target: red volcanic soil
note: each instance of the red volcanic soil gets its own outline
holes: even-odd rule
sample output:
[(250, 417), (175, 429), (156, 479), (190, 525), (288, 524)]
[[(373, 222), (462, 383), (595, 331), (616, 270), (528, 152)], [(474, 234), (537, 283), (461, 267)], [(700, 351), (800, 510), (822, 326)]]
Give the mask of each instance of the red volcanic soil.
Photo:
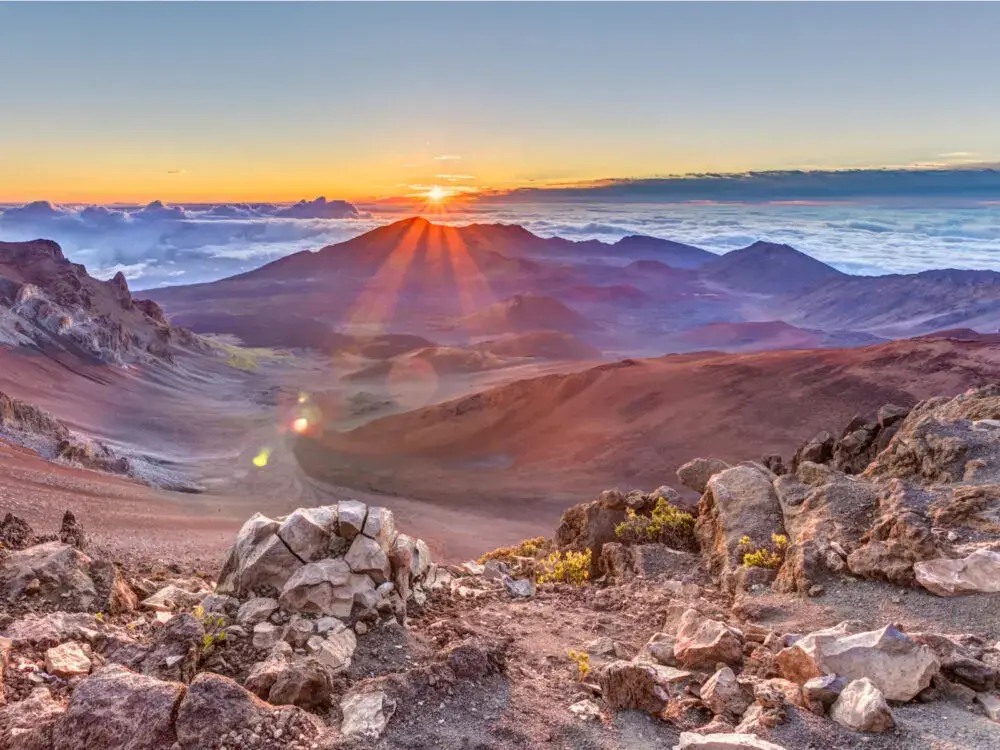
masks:
[(579, 285), (566, 290), (559, 295), (572, 302), (577, 302), (593, 304), (607, 304), (619, 307), (639, 307), (649, 300), (649, 295), (634, 286), (625, 284), (607, 286), (587, 285)]
[(556, 331), (576, 333), (594, 330), (597, 326), (581, 314), (554, 298), (534, 295), (516, 295), (465, 317), (457, 322), (460, 327), (474, 335), (492, 335), (532, 331)]
[(737, 355), (710, 354), (682, 355), (604, 365), (579, 372), (521, 381), (454, 401), (376, 420), (349, 433), (335, 433), (300, 442), (295, 450), (306, 472), (349, 486), (363, 486), (456, 507), (501, 503), (506, 517), (528, 517), (551, 522), (567, 504), (588, 498), (607, 487), (646, 488), (675, 483), (674, 469), (692, 457), (706, 454), (735, 462), (777, 452), (789, 457), (797, 445), (822, 429), (838, 430), (856, 413), (872, 412), (886, 402), (909, 405), (922, 398), (959, 392), (971, 386), (1000, 379), (1000, 349), (976, 342), (909, 340), (857, 349), (796, 350)]
[(708, 324), (678, 332), (662, 342), (669, 351), (680, 352), (718, 350), (732, 353), (770, 350), (863, 346), (881, 343), (887, 340), (869, 334), (847, 331), (836, 331), (830, 332), (800, 328), (781, 321), (765, 321), (761, 322), (724, 322)]
[(795, 327), (781, 321), (768, 321), (766, 322), (740, 322), (714, 323), (683, 331), (672, 337), (672, 343), (681, 344), (694, 348), (736, 350), (744, 348), (764, 349), (814, 348), (822, 344), (821, 333)]
[(512, 334), (474, 344), (472, 348), (483, 351), (487, 351), (502, 357), (534, 358), (569, 361), (590, 360), (596, 361), (601, 359), (601, 352), (572, 334), (548, 331)]
[(507, 360), (487, 351), (477, 351), (454, 347), (440, 347), (434, 346), (421, 349), (379, 361), (343, 377), (348, 381), (383, 381), (390, 378), (406, 379), (410, 374), (421, 374), (431, 370), (439, 376), (475, 373), (504, 367), (510, 364)]

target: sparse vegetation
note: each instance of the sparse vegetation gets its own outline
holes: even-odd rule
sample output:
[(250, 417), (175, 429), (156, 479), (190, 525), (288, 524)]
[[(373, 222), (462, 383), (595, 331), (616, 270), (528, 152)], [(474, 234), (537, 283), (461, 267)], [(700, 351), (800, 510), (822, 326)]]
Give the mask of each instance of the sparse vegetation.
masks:
[(582, 552), (553, 552), (541, 562), (541, 567), (536, 579), (538, 583), (556, 583), (563, 582), (578, 585), (583, 585), (589, 581), (592, 558), (592, 552), (589, 548)]
[(193, 609), (192, 614), (203, 626), (205, 630), (205, 634), (202, 640), (202, 657), (206, 655), (217, 645), (225, 643), (227, 639), (226, 634), (223, 629), (226, 625), (226, 618), (220, 615), (216, 615), (212, 613), (207, 613), (202, 605), (198, 605)]
[(567, 654), (576, 667), (577, 673), (577, 679), (582, 682), (591, 671), (590, 660), (589, 654), (585, 652), (578, 652), (574, 650), (569, 650)]
[(640, 514), (631, 509), (628, 510), (626, 520), (617, 525), (615, 529), (616, 534), (623, 542), (633, 544), (653, 542), (659, 542), (675, 548), (688, 550), (697, 547), (694, 535), (695, 519), (693, 515), (679, 509), (661, 496), (649, 516)]
[(549, 540), (543, 537), (538, 537), (525, 540), (514, 546), (500, 547), (485, 554), (478, 559), (478, 564), (484, 564), (489, 560), (494, 559), (503, 561), (507, 561), (517, 558), (534, 558), (549, 544)]
[(286, 358), (292, 356), (287, 352), (261, 347), (244, 347), (236, 345), (225, 337), (217, 336), (203, 336), (215, 348), (226, 357), (227, 364), (236, 369), (251, 372), (258, 370), (260, 365), (261, 361)]
[(783, 563), (789, 543), (787, 536), (778, 534), (771, 534), (772, 548), (763, 547), (752, 550), (753, 544), (751, 539), (745, 535), (740, 539), (739, 544), (743, 551), (743, 565), (747, 567), (769, 568), (774, 569), (779, 568)]

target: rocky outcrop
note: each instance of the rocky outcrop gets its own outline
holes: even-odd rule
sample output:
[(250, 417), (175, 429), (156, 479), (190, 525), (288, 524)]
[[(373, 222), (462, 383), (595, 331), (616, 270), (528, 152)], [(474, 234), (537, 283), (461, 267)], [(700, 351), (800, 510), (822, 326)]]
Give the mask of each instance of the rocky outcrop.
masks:
[(224, 746), (241, 747), (279, 747), (306, 750), (323, 731), (323, 726), (319, 719), (296, 707), (275, 707), (262, 701), (230, 679), (212, 673), (201, 673), (191, 684), (177, 712), (175, 725), (178, 745), (184, 750), (199, 750)]
[(719, 459), (711, 458), (695, 458), (678, 468), (676, 474), (681, 484), (696, 492), (700, 495), (705, 492), (709, 479), (716, 474), (731, 468), (729, 464)]
[(94, 560), (70, 545), (53, 541), (33, 546), (13, 553), (0, 563), (0, 599), (11, 601), (29, 602), (35, 607), (77, 612), (114, 612), (129, 611), (135, 607), (135, 597), (114, 565), (105, 561)]
[(616, 526), (626, 519), (626, 507), (623, 496), (621, 502), (616, 501), (618, 496), (609, 496), (592, 502), (574, 506), (565, 511), (555, 533), (555, 541), (560, 548), (580, 552), (591, 549), (591, 576), (595, 578), (599, 576), (601, 571), (601, 557), (604, 545), (617, 541)]
[(75, 356), (82, 356), (120, 365), (131, 362), (158, 359), (172, 360), (172, 351), (179, 347), (204, 349), (208, 346), (189, 331), (169, 325), (157, 303), (133, 300), (124, 276), (120, 273), (110, 280), (102, 281), (91, 277), (83, 266), (67, 261), (57, 243), (46, 240), (15, 243), (0, 242), (0, 345), (55, 347)]
[(713, 475), (708, 481), (706, 490), (699, 504), (696, 532), (707, 568), (726, 590), (735, 588), (734, 574), (742, 565), (743, 547), (740, 540), (745, 536), (750, 538), (752, 549), (770, 546), (773, 534), (784, 534), (784, 520), (781, 506), (773, 485), (775, 478), (767, 469), (754, 465), (740, 465)]

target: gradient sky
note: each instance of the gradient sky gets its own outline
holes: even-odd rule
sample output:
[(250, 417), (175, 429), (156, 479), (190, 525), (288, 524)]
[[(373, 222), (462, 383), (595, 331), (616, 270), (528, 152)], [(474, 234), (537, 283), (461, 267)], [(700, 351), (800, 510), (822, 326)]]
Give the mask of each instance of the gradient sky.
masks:
[(493, 189), (602, 178), (756, 169), (1000, 162), (999, 4), (545, 4), (0, 4), (0, 201), (288, 200), (317, 195), (354, 200), (411, 193), (429, 185)]

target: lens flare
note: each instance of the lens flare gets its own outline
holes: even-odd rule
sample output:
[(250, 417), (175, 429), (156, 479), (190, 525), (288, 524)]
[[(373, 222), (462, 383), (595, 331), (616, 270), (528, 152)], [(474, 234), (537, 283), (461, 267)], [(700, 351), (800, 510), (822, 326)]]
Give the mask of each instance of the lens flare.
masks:
[(297, 433), (302, 434), (308, 429), (310, 425), (309, 420), (305, 417), (297, 417), (292, 423), (292, 429)]
[(268, 463), (271, 452), (269, 448), (263, 448), (252, 460), (253, 464), (258, 468), (264, 468)]

